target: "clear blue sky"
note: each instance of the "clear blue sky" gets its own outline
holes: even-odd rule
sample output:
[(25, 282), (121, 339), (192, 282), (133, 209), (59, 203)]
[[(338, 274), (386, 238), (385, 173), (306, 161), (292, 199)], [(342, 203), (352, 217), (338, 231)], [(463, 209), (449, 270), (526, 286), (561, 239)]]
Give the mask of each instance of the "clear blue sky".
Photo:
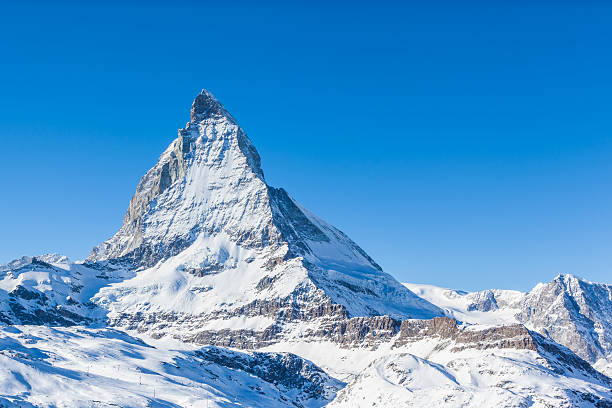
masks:
[(268, 183), (286, 188), (300, 203), (347, 233), (397, 279), (467, 289), (498, 287), (525, 290), (560, 273), (572, 273), (596, 281), (612, 282), (612, 7), (601, 2), (507, 2), (470, 3), (386, 4), (375, 6), (351, 2), (330, 6), (232, 3), (234, 6), (151, 3), (81, 5), (66, 1), (54, 6), (44, 3), (0, 4), (0, 172), (3, 176), (0, 203), (0, 263), (28, 254), (58, 252), (82, 260), (94, 245), (112, 235), (119, 227), (136, 183), (187, 121), (191, 101), (201, 88), (211, 89), (240, 122), (258, 148)]

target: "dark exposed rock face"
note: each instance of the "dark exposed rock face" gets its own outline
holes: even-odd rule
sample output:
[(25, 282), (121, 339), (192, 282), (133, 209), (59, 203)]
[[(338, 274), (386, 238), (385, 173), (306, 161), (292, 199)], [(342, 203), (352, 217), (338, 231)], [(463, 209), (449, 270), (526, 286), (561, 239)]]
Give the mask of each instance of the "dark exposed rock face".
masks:
[(292, 403), (298, 407), (302, 407), (305, 401), (322, 398), (328, 399), (338, 391), (343, 384), (330, 378), (325, 372), (310, 362), (290, 353), (272, 353), (254, 352), (250, 354), (233, 352), (215, 347), (207, 347), (195, 352), (196, 356), (203, 361), (217, 364), (233, 370), (240, 370), (246, 372), (278, 387), (282, 390), (296, 390), (300, 392)]
[(202, 276), (212, 275), (216, 274), (220, 272), (225, 268), (223, 264), (214, 263), (216, 264), (211, 264), (199, 267), (193, 267), (185, 268), (185, 272), (198, 277), (204, 277)]
[(227, 114), (226, 111), (218, 100), (207, 91), (203, 90), (195, 99), (192, 104), (191, 111), (191, 122), (195, 123), (208, 118), (219, 118)]
[(83, 287), (81, 283), (82, 273), (86, 271), (90, 274), (90, 280), (97, 271), (83, 268), (78, 270), (70, 271), (57, 267), (41, 258), (49, 258), (60, 257), (56, 255), (48, 255), (40, 258), (36, 257), (25, 257), (0, 267), (0, 279), (15, 280), (16, 285), (10, 290), (0, 290), (0, 322), (7, 324), (56, 325), (67, 326), (89, 324), (95, 320), (91, 318), (91, 304), (86, 301), (81, 303), (82, 299), (77, 300)]
[(265, 276), (260, 280), (256, 286), (256, 290), (258, 291), (262, 291), (271, 288), (274, 283), (278, 278), (278, 276)]
[(232, 330), (228, 329), (216, 330), (208, 330), (200, 331), (193, 335), (180, 338), (184, 341), (205, 345), (212, 345), (226, 347), (230, 347), (247, 350), (252, 350), (264, 347), (277, 343), (280, 337), (281, 328), (278, 326), (273, 325), (262, 331), (257, 331), (248, 329)]
[[(283, 324), (294, 322), (313, 322), (317, 320), (321, 323), (316, 330), (306, 329), (302, 338), (308, 340), (328, 340), (346, 347), (374, 347), (385, 341), (389, 341), (398, 331), (400, 322), (387, 316), (379, 316), (348, 319), (346, 312), (341, 306), (329, 303), (306, 309), (277, 302), (267, 302), (257, 301), (233, 311), (221, 311), (205, 315), (196, 316), (180, 314), (155, 313), (145, 314), (122, 314), (114, 317), (108, 322), (112, 326), (149, 333), (154, 337), (160, 338), (168, 334), (183, 341), (199, 344), (232, 347), (243, 349), (257, 349), (289, 339), (287, 332), (283, 330)], [(273, 318), (277, 322), (264, 330), (259, 331), (248, 329), (233, 330), (229, 329), (213, 330), (196, 330), (188, 334), (177, 332), (167, 332), (167, 328), (179, 325), (194, 327), (205, 324), (208, 320), (229, 319), (236, 316), (249, 317), (264, 316)]]
[(305, 241), (306, 240), (328, 242), (329, 238), (316, 226), (308, 219), (292, 200), (284, 189), (269, 187), (268, 192), (273, 209), (281, 216), (274, 219), (274, 223), (285, 240), (294, 244), (294, 250), (302, 254), (311, 251)]
[(20, 298), (26, 300), (36, 300), (40, 305), (44, 305), (48, 301), (47, 297), (43, 293), (36, 291), (32, 291), (28, 290), (21, 285), (18, 285), (15, 289), (8, 293), (13, 298)]
[[(220, 310), (201, 315), (170, 313), (152, 313), (120, 314), (109, 318), (109, 325), (149, 333), (155, 337), (162, 337), (169, 334), (184, 341), (205, 345), (227, 346), (245, 349), (255, 349), (279, 342), (287, 336), (282, 329), (283, 324), (294, 322), (312, 322), (318, 319), (324, 322), (328, 322), (329, 336), (334, 330), (335, 322), (344, 322), (349, 321), (346, 309), (323, 298), (323, 302), (306, 305), (299, 299), (288, 299), (276, 301), (269, 301), (257, 300), (251, 303), (232, 310)], [(172, 327), (196, 327), (204, 325), (211, 320), (230, 319), (236, 317), (267, 317), (277, 322), (262, 331), (249, 330), (194, 330), (189, 333), (183, 333), (179, 331), (167, 331)], [(381, 319), (390, 319), (382, 315)], [(311, 338), (316, 334), (310, 333)]]
[[(57, 326), (69, 326), (89, 324), (93, 321), (88, 318), (60, 307), (55, 309), (51, 308), (45, 308), (27, 309), (18, 303), (10, 301), (9, 305), (14, 317), (20, 324)], [(6, 316), (1, 316), (0, 321), (10, 324), (14, 323), (14, 320)]]

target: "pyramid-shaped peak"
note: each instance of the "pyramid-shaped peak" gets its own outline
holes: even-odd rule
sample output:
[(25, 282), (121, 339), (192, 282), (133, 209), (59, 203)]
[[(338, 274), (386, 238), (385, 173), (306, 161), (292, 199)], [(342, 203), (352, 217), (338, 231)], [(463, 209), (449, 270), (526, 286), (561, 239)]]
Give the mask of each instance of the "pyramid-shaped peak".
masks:
[(209, 118), (219, 118), (224, 116), (232, 119), (232, 117), (214, 95), (206, 89), (202, 89), (202, 91), (197, 95), (192, 104), (191, 111), (191, 122), (196, 123)]
[[(399, 318), (441, 316), (440, 309), (415, 295), (382, 270), (361, 248), (343, 233), (300, 206), (285, 190), (270, 187), (264, 179), (258, 153), (246, 134), (218, 100), (210, 92), (202, 90), (192, 104), (191, 121), (160, 157), (157, 163), (142, 178), (131, 201), (121, 229), (111, 238), (94, 248), (89, 260), (118, 262), (128, 268), (155, 271), (161, 268), (169, 273), (163, 284), (172, 289), (175, 277), (212, 279), (205, 298), (220, 300), (207, 311), (217, 308), (221, 303), (246, 306), (256, 301), (281, 301), (308, 297), (313, 305), (336, 304), (349, 316), (368, 316), (385, 314)], [(190, 294), (184, 299), (193, 299), (195, 308), (200, 308), (203, 300)]]
[(574, 284), (582, 284), (580, 283), (589, 284), (593, 283), (588, 281), (587, 280), (575, 275), (561, 273), (556, 276), (549, 284), (556, 284), (566, 286)]

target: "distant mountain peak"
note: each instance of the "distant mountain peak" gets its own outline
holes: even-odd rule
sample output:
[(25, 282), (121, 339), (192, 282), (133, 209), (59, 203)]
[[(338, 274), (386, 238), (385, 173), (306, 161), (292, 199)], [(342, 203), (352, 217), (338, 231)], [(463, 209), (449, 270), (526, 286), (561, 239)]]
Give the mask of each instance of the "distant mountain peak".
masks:
[(553, 280), (553, 282), (563, 282), (564, 284), (568, 284), (574, 282), (581, 282), (587, 284), (591, 284), (594, 282), (591, 282), (579, 276), (577, 276), (572, 274), (562, 273), (556, 276)]

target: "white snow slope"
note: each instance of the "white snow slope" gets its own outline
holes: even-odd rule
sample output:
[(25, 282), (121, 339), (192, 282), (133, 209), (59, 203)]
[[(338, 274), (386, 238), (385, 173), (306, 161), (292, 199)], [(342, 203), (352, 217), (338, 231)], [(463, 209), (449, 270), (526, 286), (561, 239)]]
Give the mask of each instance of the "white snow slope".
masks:
[[(318, 407), (327, 405), (337, 407), (420, 407), (425, 405), (451, 407), (497, 406), (502, 407), (606, 407), (605, 403), (612, 401), (611, 383), (575, 368), (568, 370), (561, 359), (532, 351), (494, 348), (483, 350), (470, 348), (456, 350), (457, 343), (427, 338), (399, 347), (384, 345), (377, 349), (359, 348), (347, 349), (328, 342), (275, 344), (269, 351), (243, 352), (208, 346), (200, 348), (183, 343), (137, 336), (106, 328), (27, 326), (17, 325), (0, 328), (0, 406), (15, 407), (255, 407)], [(311, 362), (286, 351), (298, 351), (313, 358)], [(325, 366), (337, 379), (321, 370), (315, 364)]]
[(95, 329), (79, 327), (11, 326), (0, 329), (0, 406), (17, 407), (41, 406), (48, 407), (226, 407), (238, 406), (259, 407), (320, 407), (330, 401), (344, 384), (331, 378), (311, 363), (286, 353), (243, 353), (212, 347), (197, 349), (174, 349), (166, 344), (153, 346), (119, 331), (111, 329)]

